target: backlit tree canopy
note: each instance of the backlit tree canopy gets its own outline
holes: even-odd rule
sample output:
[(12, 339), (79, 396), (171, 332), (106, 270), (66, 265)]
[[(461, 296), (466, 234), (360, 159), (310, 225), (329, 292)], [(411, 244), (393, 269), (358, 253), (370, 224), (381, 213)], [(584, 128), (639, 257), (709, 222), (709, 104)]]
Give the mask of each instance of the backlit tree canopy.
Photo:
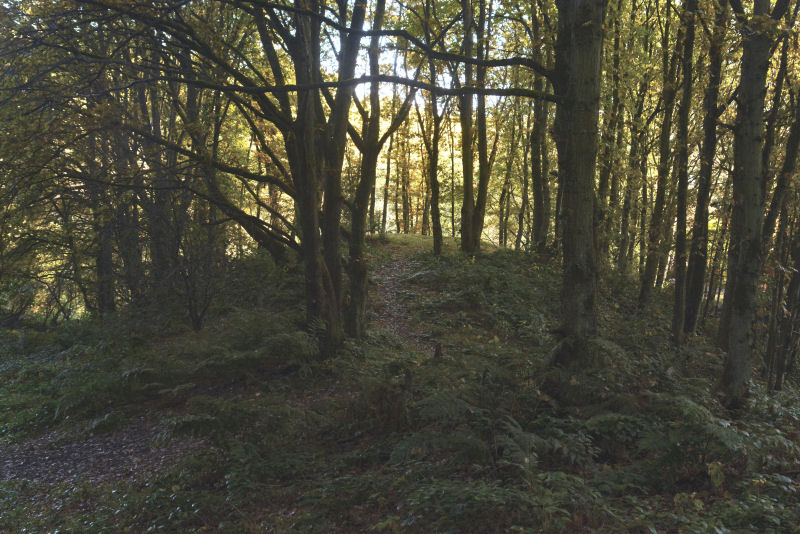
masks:
[(721, 386), (734, 407), (747, 392), (756, 344), (754, 328), (765, 329), (764, 369), (777, 389), (795, 360), (800, 296), (796, 163), (800, 134), (800, 94), (796, 21), (800, 2), (789, 0), (550, 0), (523, 2), (428, 0), (392, 1), (131, 0), (17, 1), (0, 6), (0, 230), (0, 308), (8, 324), (33, 316), (49, 322), (169, 301), (182, 305), (197, 330), (232, 259), (263, 248), (277, 263), (298, 264), (303, 273), (306, 321), (329, 354), (338, 350), (346, 336), (364, 336), (369, 282), (364, 246), (367, 235), (397, 232), (433, 235), (433, 252), (440, 255), (444, 239), (456, 239), (464, 255), (478, 255), (486, 243), (563, 258), (562, 337), (553, 363), (564, 366), (593, 364), (593, 340), (605, 334), (597, 320), (596, 300), (610, 276), (637, 276), (640, 307), (650, 306), (654, 290), (669, 284), (674, 292), (673, 337), (677, 345), (718, 317), (718, 342), (728, 353)]

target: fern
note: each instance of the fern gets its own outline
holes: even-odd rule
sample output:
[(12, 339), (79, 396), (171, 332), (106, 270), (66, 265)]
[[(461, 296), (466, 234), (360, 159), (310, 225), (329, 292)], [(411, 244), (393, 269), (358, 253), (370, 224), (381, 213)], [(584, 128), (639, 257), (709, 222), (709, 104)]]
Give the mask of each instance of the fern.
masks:
[(526, 483), (531, 487), (534, 483), (534, 474), (538, 459), (537, 449), (543, 447), (544, 441), (541, 437), (533, 433), (524, 431), (519, 423), (509, 415), (503, 425), (505, 432), (496, 438), (497, 446), (505, 452), (497, 464), (511, 466), (519, 471)]
[(429, 461), (462, 464), (473, 464), (486, 465), (490, 463), (491, 454), (489, 444), (484, 440), (468, 431), (463, 430), (447, 433), (433, 432), (421, 432), (412, 434), (401, 440), (395, 447), (391, 453), (389, 461), (392, 464), (402, 464), (414, 460), (424, 459)]
[(434, 424), (450, 428), (467, 423), (474, 415), (482, 410), (479, 409), (450, 392), (443, 391), (439, 391), (417, 402), (415, 406), (418, 419), (423, 424)]

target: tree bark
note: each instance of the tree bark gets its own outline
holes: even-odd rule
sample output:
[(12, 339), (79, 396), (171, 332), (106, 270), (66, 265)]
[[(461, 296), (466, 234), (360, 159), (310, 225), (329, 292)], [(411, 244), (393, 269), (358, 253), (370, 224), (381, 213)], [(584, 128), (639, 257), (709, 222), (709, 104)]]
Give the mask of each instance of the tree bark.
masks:
[(511, 191), (511, 178), (517, 143), (517, 121), (518, 119), (515, 105), (514, 112), (511, 117), (512, 121), (508, 150), (506, 154), (505, 169), (498, 209), (499, 245), (505, 248), (507, 244), (508, 228), (507, 224), (509, 216), (509, 212)]
[[(731, 246), (729, 252), (729, 271), (733, 281), (730, 292), (726, 291), (725, 300), (730, 302), (730, 319), (728, 335), (728, 352), (722, 378), (722, 388), (729, 406), (734, 407), (740, 406), (747, 392), (751, 371), (751, 359), (758, 279), (761, 265), (761, 234), (764, 208), (762, 183), (763, 165), (761, 154), (763, 135), (764, 104), (766, 92), (766, 80), (772, 45), (772, 41), (762, 21), (753, 19), (753, 27), (744, 32), (741, 78), (737, 100), (737, 115), (734, 131), (734, 160)], [(766, 17), (769, 13), (769, 0), (754, 0), (753, 17)]]
[[(533, 221), (532, 225), (533, 243), (537, 251), (542, 252), (546, 249), (549, 230), (550, 216), (550, 193), (547, 167), (544, 163), (546, 148), (546, 139), (549, 105), (543, 100), (539, 99), (534, 104), (533, 127), (530, 135), (531, 177), (533, 195)], [(538, 76), (534, 78), (533, 88), (537, 91), (543, 90), (545, 85), (543, 79)], [(538, 36), (538, 25), (534, 25), (534, 36)], [(541, 53), (537, 55), (533, 57), (541, 58)]]
[(623, 273), (627, 272), (629, 265), (629, 257), (628, 253), (632, 243), (632, 233), (635, 237), (635, 231), (631, 228), (634, 217), (631, 216), (634, 210), (634, 191), (638, 189), (638, 185), (645, 179), (641, 172), (640, 164), (641, 152), (645, 150), (643, 146), (645, 130), (641, 117), (643, 110), (647, 87), (647, 82), (640, 83), (636, 107), (631, 118), (630, 139), (630, 144), (628, 160), (628, 173), (625, 187), (621, 217), (620, 238), (617, 254), (617, 270)]
[(607, 75), (610, 80), (611, 92), (608, 107), (604, 109), (604, 119), (600, 145), (602, 150), (599, 165), (597, 194), (595, 212), (595, 236), (599, 267), (604, 267), (608, 259), (609, 237), (604, 230), (610, 202), (610, 179), (613, 171), (615, 156), (615, 139), (618, 134), (618, 125), (621, 118), (619, 93), (620, 83), (620, 50), (621, 38), (619, 25), (621, 1), (618, 1), (616, 9), (612, 10), (613, 18), (613, 43), (611, 67)]
[(794, 239), (791, 245), (791, 251), (794, 267), (785, 297), (786, 307), (780, 314), (778, 339), (775, 347), (774, 368), (774, 377), (772, 383), (772, 390), (782, 390), (786, 374), (796, 356), (800, 342), (800, 337), (797, 332), (800, 324), (800, 233), (795, 235)]
[[(473, 254), (474, 238), (473, 234), (474, 202), (474, 166), (472, 136), (473, 138), (473, 97), (470, 93), (460, 96), (461, 149), (463, 184), (463, 197), (461, 211), (461, 250), (467, 254)], [(466, 57), (472, 57), (473, 51), (473, 28), (474, 24), (472, 11), (471, 0), (462, 0), (462, 12), (464, 28), (463, 52)], [(465, 63), (464, 87), (472, 87), (472, 63)]]
[[(481, 241), (484, 225), (492, 163), (494, 154), (490, 158), (487, 131), (486, 94), (478, 93), (477, 98), (477, 108), (476, 127), (479, 169), (478, 174), (478, 187), (474, 207), (472, 211), (471, 232), (472, 242), (468, 254), (475, 254), (480, 251)], [(493, 4), (490, 0), (487, 8), (486, 0), (479, 0), (479, 14), (476, 35), (478, 40), (476, 54), (478, 60), (485, 60), (488, 54), (488, 40), (490, 32), (491, 13)], [(486, 87), (487, 68), (480, 64), (476, 68), (476, 87)]]
[[(517, 218), (517, 233), (515, 239), (514, 249), (518, 251), (521, 247), (522, 242), (522, 238), (525, 232), (525, 219), (529, 204), (529, 177), (530, 173), (529, 164), (529, 155), (531, 147), (530, 136), (527, 136), (523, 143), (523, 162), (522, 169), (523, 187), (521, 195), (521, 203), (519, 212)], [(529, 113), (526, 118), (525, 132), (530, 131), (530, 123), (531, 117)]]
[[(676, 92), (675, 82), (677, 61), (680, 52), (676, 49), (670, 61), (669, 56), (669, 36), (670, 18), (667, 12), (664, 32), (662, 36), (662, 69), (663, 81), (661, 99), (664, 111), (659, 138), (659, 161), (657, 172), (656, 197), (650, 220), (646, 250), (646, 260), (642, 276), (639, 297), (639, 304), (642, 308), (648, 304), (658, 271), (659, 262), (663, 260), (662, 255), (663, 242), (665, 238), (665, 225), (664, 214), (670, 168), (672, 123)], [(678, 42), (683, 42), (679, 31)]]
[(585, 349), (586, 341), (597, 334), (596, 300), (597, 296), (597, 276), (593, 229), (594, 190), (604, 17), (606, 0), (558, 0), (557, 5), (559, 14), (554, 86), (558, 100), (555, 123), (559, 166), (559, 177), (563, 194), (563, 245), (562, 330), (567, 336), (555, 354), (555, 363), (564, 365), (586, 364), (591, 356)]
[(435, 96), (431, 95), (431, 109), (434, 119), (431, 152), (429, 158), (429, 171), (428, 176), (430, 191), (430, 202), (431, 218), (433, 238), (433, 252), (436, 257), (442, 254), (443, 241), (440, 206), (440, 186), (438, 176), (439, 150), (439, 143), (441, 139), (441, 115), (439, 114), (438, 107), (435, 101)]
[(681, 102), (678, 113), (677, 138), (678, 148), (677, 218), (676, 223), (674, 275), (675, 279), (672, 330), (673, 343), (682, 346), (685, 336), (686, 284), (686, 249), (689, 144), (689, 117), (692, 99), (692, 74), (695, 31), (695, 12), (697, 8), (697, 0), (684, 0), (684, 36), (682, 66), (683, 73)]
[(386, 235), (389, 198), (389, 188), (391, 173), (391, 159), (394, 135), (390, 136), (386, 157), (386, 167), (383, 194), (383, 203), (381, 217), (381, 235), (384, 236)]
[(696, 208), (692, 229), (692, 241), (686, 276), (686, 308), (684, 329), (687, 334), (696, 332), (700, 306), (703, 298), (708, 252), (708, 229), (709, 203), (714, 159), (717, 145), (717, 123), (722, 110), (718, 105), (721, 78), (722, 56), (722, 47), (727, 29), (727, 22), (729, 17), (727, 0), (718, 0), (714, 28), (708, 51), (709, 61), (709, 78), (704, 97), (704, 117), (703, 130), (704, 134), (700, 157), (700, 169), (698, 177)]

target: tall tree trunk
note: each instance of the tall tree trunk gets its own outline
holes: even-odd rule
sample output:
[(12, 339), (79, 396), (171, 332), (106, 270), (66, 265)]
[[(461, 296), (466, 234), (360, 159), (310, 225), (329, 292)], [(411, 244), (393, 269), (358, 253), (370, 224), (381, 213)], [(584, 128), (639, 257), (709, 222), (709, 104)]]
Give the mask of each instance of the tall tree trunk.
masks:
[[(99, 194), (95, 194), (93, 214), (95, 232), (97, 236), (97, 243), (95, 251), (96, 287), (96, 295), (97, 311), (101, 314), (113, 313), (116, 309), (115, 300), (115, 292), (113, 258), (114, 245), (113, 240), (113, 222), (106, 204)], [(106, 179), (100, 177), (96, 177), (101, 182)]]
[[(662, 259), (663, 242), (665, 238), (665, 225), (664, 214), (670, 169), (672, 124), (676, 92), (675, 80), (676, 74), (677, 58), (680, 52), (676, 49), (670, 61), (670, 54), (669, 37), (670, 17), (668, 11), (662, 38), (662, 68), (663, 80), (661, 100), (664, 110), (659, 139), (659, 162), (657, 172), (656, 197), (650, 220), (647, 244), (647, 256), (641, 283), (639, 298), (639, 306), (647, 306)], [(683, 42), (679, 31), (678, 42)]]
[(790, 239), (788, 235), (789, 218), (788, 209), (783, 208), (779, 220), (773, 258), (774, 265), (771, 288), (772, 292), (767, 330), (767, 340), (764, 358), (765, 367), (763, 371), (766, 375), (768, 391), (774, 389), (778, 339), (780, 321), (783, 316), (786, 303), (784, 296), (786, 272), (784, 266), (788, 264), (789, 257)]
[[(290, 114), (293, 107), (296, 119), (288, 121), (282, 132), (296, 192), (295, 202), (301, 233), (301, 253), (304, 269), (307, 320), (309, 325), (323, 324), (327, 335), (320, 341), (323, 352), (330, 355), (338, 349), (343, 339), (342, 313), (343, 301), (342, 267), (339, 252), (340, 221), (342, 201), (342, 167), (344, 160), (350, 109), (354, 87), (346, 85), (338, 88), (330, 102), (327, 121), (318, 90), (304, 87), (297, 91), (296, 103), (291, 105), (286, 97), (279, 97), (284, 113)], [(312, 86), (321, 82), (321, 57), (320, 20), (317, 16), (322, 8), (320, 2), (302, 2), (301, 9), (293, 14), (295, 36), (287, 45), (294, 69), (296, 83), (301, 86)], [(349, 30), (342, 32), (337, 78), (341, 80), (352, 79), (358, 54), (366, 8), (366, 0), (356, 0), (351, 13)], [(260, 31), (265, 50), (271, 48), (268, 32)], [(339, 14), (344, 25), (348, 13), (342, 9)], [(273, 74), (280, 77), (280, 69), (273, 68)]]
[[(477, 94), (477, 108), (476, 127), (479, 169), (478, 174), (478, 188), (474, 208), (472, 212), (472, 228), (471, 233), (472, 241), (469, 253), (474, 254), (480, 251), (481, 238), (483, 232), (493, 154), (490, 159), (487, 132), (486, 94)], [(488, 40), (490, 32), (491, 13), (493, 4), (490, 0), (487, 7), (486, 0), (479, 0), (479, 14), (476, 35), (478, 40), (476, 54), (478, 59), (485, 60), (488, 54)], [(476, 68), (476, 83), (478, 87), (485, 88), (487, 70), (486, 66), (479, 64)]]
[[(555, 240), (554, 246), (556, 250), (563, 250), (563, 244), (563, 187), (559, 178), (556, 194), (555, 209), (555, 222), (554, 226)], [(531, 225), (531, 237), (529, 241), (532, 243), (534, 242), (533, 235), (533, 225)]]
[[(364, 336), (368, 287), (367, 268), (367, 261), (364, 254), (365, 244), (367, 211), (370, 194), (374, 190), (377, 173), (377, 168), (381, 147), (379, 140), (380, 116), (380, 104), (379, 83), (373, 82), (370, 87), (370, 118), (365, 121), (364, 136), (362, 140), (360, 176), (351, 209), (351, 227), (350, 231), (348, 271), (349, 279), (349, 292), (344, 321), (346, 334), (359, 338)], [(379, 36), (372, 36), (368, 50), (370, 74), (374, 76), (379, 75)], [(372, 27), (373, 31), (381, 31), (385, 8), (385, 0), (377, 0)]]
[(667, 200), (667, 210), (665, 219), (664, 238), (660, 246), (658, 263), (655, 283), (654, 287), (659, 289), (662, 288), (669, 268), (671, 267), (671, 254), (673, 241), (675, 237), (674, 229), (675, 215), (675, 200), (674, 195), (670, 194)]
[[(717, 334), (718, 345), (725, 350), (729, 350), (733, 324), (733, 293), (738, 284), (739, 268), (733, 270), (730, 266), (739, 264), (741, 249), (739, 236), (748, 229), (741, 227), (750, 223), (737, 216), (738, 211), (734, 210), (731, 219), (731, 241), (728, 251), (728, 270), (725, 289), (725, 296)], [(754, 150), (760, 148), (761, 162), (760, 199), (765, 199), (767, 184), (770, 174), (768, 164), (774, 141), (774, 132), (776, 125), (777, 111), (780, 107), (781, 101), (780, 97), (787, 66), (786, 55), (782, 53), (782, 59), (776, 78), (772, 110), (766, 118), (766, 128), (761, 128), (758, 139), (759, 147), (753, 147)], [(757, 32), (761, 39), (770, 40), (770, 49), (766, 61), (771, 57), (774, 36), (763, 35), (771, 29), (762, 26), (772, 26), (788, 9), (788, 1), (777, 3), (770, 22), (769, 5), (768, 0), (754, 0), (753, 18), (760, 26)], [(762, 253), (759, 257), (758, 272), (763, 267), (765, 238), (768, 232), (770, 241), (774, 230), (774, 219), (770, 221), (761, 221), (761, 237)], [(741, 4), (731, 2), (738, 18), (743, 19), (745, 16)], [(766, 95), (766, 87), (764, 87), (764, 95), (761, 99), (759, 115), (764, 116), (764, 103)], [(769, 233), (765, 223), (770, 223)], [(742, 76), (744, 77), (744, 56)], [(749, 40), (752, 35), (747, 35)], [(763, 217), (763, 207), (761, 211)]]
[(604, 109), (603, 131), (601, 137), (601, 154), (599, 167), (597, 192), (594, 223), (595, 229), (596, 248), (598, 253), (598, 266), (602, 268), (606, 265), (609, 237), (604, 231), (604, 222), (608, 214), (610, 191), (610, 178), (614, 167), (615, 153), (615, 138), (618, 133), (618, 125), (620, 121), (620, 100), (619, 96), (620, 78), (620, 50), (621, 38), (620, 34), (621, 0), (618, 0), (616, 8), (612, 10), (613, 19), (613, 36), (612, 63), (607, 75), (610, 80), (611, 91), (610, 96), (610, 105)]
[(796, 233), (791, 246), (791, 256), (793, 260), (794, 266), (785, 297), (786, 309), (780, 313), (778, 338), (775, 349), (774, 366), (774, 378), (771, 385), (774, 390), (782, 390), (786, 374), (796, 356), (800, 339), (798, 335), (798, 328), (800, 324), (800, 233)]
[(404, 234), (409, 234), (413, 224), (411, 220), (412, 215), (411, 210), (410, 185), (410, 164), (409, 129), (407, 125), (405, 132), (405, 136), (402, 143), (402, 164), (400, 168), (400, 173), (402, 201), (402, 230)]
[(508, 229), (507, 227), (509, 202), (510, 198), (512, 172), (516, 149), (517, 139), (517, 111), (515, 106), (512, 116), (512, 121), (508, 151), (506, 154), (505, 169), (503, 183), (498, 204), (499, 212), (498, 216), (499, 238), (499, 245), (506, 248), (507, 242)]
[[(623, 197), (623, 202), (621, 216), (620, 236), (619, 245), (617, 253), (617, 270), (621, 273), (627, 273), (629, 260), (628, 253), (630, 247), (631, 227), (631, 212), (633, 189), (633, 176), (629, 175), (627, 180)], [(636, 135), (633, 134), (631, 142), (631, 151), (638, 149), (633, 145)]]
[(144, 268), (142, 260), (142, 249), (139, 234), (139, 218), (138, 207), (135, 203), (130, 204), (122, 200), (118, 207), (116, 217), (119, 249), (125, 272), (124, 277), (131, 303), (135, 305), (140, 304), (144, 296)]
[(452, 127), (452, 121), (448, 121), (450, 132), (449, 140), (450, 138), (450, 213), (451, 235), (454, 239), (457, 235), (456, 216), (456, 190), (455, 157), (455, 144), (454, 135)]
[(502, 222), (502, 226), (504, 230), (503, 235), (503, 241), (502, 246), (506, 248), (508, 240), (509, 223), (511, 208), (511, 202), (513, 198), (514, 194), (514, 188), (512, 183), (506, 198), (505, 207), (504, 218)]
[(630, 143), (628, 162), (629, 171), (626, 182), (622, 209), (619, 248), (617, 254), (617, 270), (624, 273), (628, 270), (629, 262), (628, 252), (632, 244), (631, 235), (635, 233), (631, 229), (631, 215), (634, 210), (634, 191), (645, 178), (641, 175), (640, 160), (641, 156), (640, 152), (646, 150), (642, 145), (644, 138), (644, 126), (641, 119), (647, 87), (647, 82), (641, 82), (636, 107), (631, 118)]
[(510, 181), (509, 173), (507, 172), (504, 176), (503, 184), (501, 188), (501, 193), (498, 202), (498, 245), (501, 247), (505, 247), (506, 237), (505, 239), (506, 229), (504, 226), (504, 222), (506, 219), (506, 209), (507, 199), (509, 195)]
[(91, 134), (88, 140), (89, 144), (87, 185), (90, 195), (90, 205), (92, 217), (92, 224), (96, 242), (93, 248), (96, 280), (95, 285), (95, 297), (96, 311), (102, 315), (115, 312), (115, 291), (113, 261), (113, 222), (110, 211), (109, 200), (103, 184), (108, 182), (104, 147), (100, 146), (96, 134)]
[[(365, 246), (366, 224), (369, 194), (376, 179), (377, 169), (380, 147), (376, 149), (366, 149), (362, 154), (361, 175), (357, 188), (351, 211), (351, 224), (349, 242), (349, 259), (348, 264), (349, 292), (344, 321), (345, 330), (348, 335), (357, 338), (363, 337), (365, 330), (365, 322), (368, 286), (367, 269), (367, 260), (364, 253)], [(377, 137), (377, 124), (374, 131)], [(371, 130), (368, 136), (372, 135)]]
[(695, 12), (697, 8), (697, 0), (684, 0), (684, 35), (682, 67), (683, 73), (681, 102), (678, 113), (677, 135), (678, 151), (677, 217), (675, 242), (674, 295), (672, 326), (672, 335), (675, 345), (681, 345), (684, 341), (685, 334), (684, 330), (686, 302), (686, 249), (689, 144), (689, 119), (692, 97), (692, 72), (695, 31)]
[(601, 231), (602, 235), (599, 254), (608, 262), (611, 258), (610, 250), (612, 242), (612, 230), (618, 219), (618, 215), (620, 204), (620, 182), (621, 174), (616, 160), (617, 160), (624, 151), (624, 121), (621, 119), (625, 112), (625, 106), (621, 103), (618, 110), (620, 117), (616, 125), (615, 146), (615, 163), (612, 169), (608, 199), (605, 209), (603, 224)]
[(325, 314), (324, 285), (323, 280), (325, 267), (322, 256), (322, 248), (319, 231), (319, 208), (321, 204), (320, 188), (316, 178), (319, 172), (317, 161), (308, 158), (305, 154), (314, 154), (314, 147), (317, 141), (316, 136), (315, 96), (313, 90), (298, 91), (297, 118), (293, 127), (293, 135), (287, 138), (287, 154), (292, 170), (292, 175), (297, 187), (295, 202), (298, 217), (301, 242), (301, 256), (303, 264), (307, 323), (311, 325), (318, 321), (324, 320)]
[[(147, 221), (148, 246), (150, 258), (150, 284), (155, 300), (159, 300), (171, 292), (178, 259), (177, 243), (172, 234), (174, 222), (170, 215), (171, 193), (173, 189), (169, 174), (169, 162), (164, 160), (164, 151), (154, 142), (146, 139), (143, 143), (148, 165), (152, 170), (151, 196), (143, 192), (140, 197)], [(141, 86), (138, 96), (140, 113), (147, 133), (158, 138), (166, 138), (175, 123), (175, 112), (171, 112), (167, 122), (166, 133), (162, 124), (160, 105), (162, 98), (156, 87), (145, 88)]]
[(389, 143), (386, 156), (386, 167), (383, 194), (383, 202), (381, 218), (381, 235), (385, 236), (386, 232), (389, 200), (389, 187), (391, 175), (391, 158), (393, 145), (394, 135), (391, 135), (389, 139)]
[(605, 0), (558, 0), (557, 5), (559, 15), (554, 86), (558, 100), (556, 116), (556, 136), (558, 152), (560, 184), (563, 190), (563, 283), (562, 308), (564, 312), (562, 329), (567, 336), (556, 353), (556, 364), (591, 364), (591, 353), (585, 350), (585, 342), (597, 333), (596, 299), (597, 295), (597, 277), (593, 230), (594, 180), (596, 158), (604, 16), (606, 5)]
[(115, 291), (113, 261), (113, 230), (111, 217), (103, 210), (98, 210), (95, 216), (96, 229), (98, 233), (98, 243), (95, 261), (97, 277), (97, 311), (102, 314), (114, 312), (116, 308), (115, 301)]
[[(544, 100), (537, 100), (534, 105), (533, 127), (530, 135), (531, 177), (533, 195), (533, 220), (532, 229), (534, 245), (539, 252), (544, 252), (547, 245), (550, 217), (550, 202), (548, 169), (544, 162), (546, 155), (546, 133), (549, 107)], [(541, 77), (537, 75), (534, 79), (533, 89), (540, 92), (544, 87), (544, 83)], [(534, 25), (534, 31), (538, 33), (538, 25)], [(537, 57), (541, 57), (540, 53)]]
[[(402, 230), (402, 214), (400, 210), (400, 201), (402, 194), (402, 179), (401, 175), (402, 159), (402, 152), (398, 150), (400, 153), (396, 161), (395, 180), (394, 210), (396, 233), (400, 234)], [(398, 143), (402, 148), (402, 139), (398, 139)]]
[[(537, 246), (538, 252), (543, 253), (547, 250), (547, 239), (549, 232), (551, 221), (551, 188), (550, 184), (551, 174), (551, 162), (547, 134), (547, 123), (546, 120), (544, 125), (545, 131), (541, 139), (540, 158), (541, 162), (542, 190), (542, 225), (540, 234), (544, 237)], [(550, 104), (545, 101), (544, 116), (549, 115)], [(556, 214), (560, 208), (559, 199), (557, 199), (556, 206)], [(549, 79), (545, 87), (550, 88), (552, 84)]]
[(438, 109), (435, 96), (431, 94), (430, 99), (431, 110), (433, 118), (433, 127), (431, 148), (431, 152), (429, 158), (429, 171), (428, 176), (430, 191), (430, 202), (431, 218), (433, 238), (433, 252), (435, 256), (441, 255), (443, 243), (440, 206), (440, 186), (438, 176), (439, 152), (439, 145), (441, 138), (441, 116)]
[(376, 201), (376, 184), (373, 184), (370, 194), (369, 209), (369, 219), (368, 230), (370, 233), (374, 233), (376, 229), (375, 209)]
[[(117, 228), (119, 255), (123, 263), (125, 283), (127, 287), (130, 301), (134, 306), (141, 304), (145, 295), (145, 283), (142, 244), (140, 237), (139, 207), (135, 195), (135, 190), (132, 186), (130, 190), (124, 189), (118, 193), (115, 219)], [(127, 174), (128, 170), (135, 168), (135, 158), (129, 144), (128, 138), (122, 135), (121, 131), (117, 130), (113, 137), (114, 146), (113, 153), (115, 171), (119, 179)]]
[(800, 151), (800, 104), (798, 100), (800, 93), (799, 91), (793, 100), (793, 121), (790, 128), (781, 169), (777, 177), (776, 183), (764, 222), (762, 233), (762, 257), (766, 256), (766, 252), (772, 239), (778, 214), (783, 212), (790, 186), (790, 181), (795, 172), (798, 155)]
[[(521, 203), (519, 212), (517, 218), (517, 233), (516, 235), (514, 249), (518, 251), (521, 246), (525, 228), (525, 219), (529, 204), (529, 177), (530, 173), (529, 162), (529, 154), (531, 149), (530, 136), (526, 136), (525, 142), (523, 142), (523, 162), (522, 169), (523, 187), (521, 195)], [(526, 123), (524, 131), (530, 131), (530, 126), (531, 116), (529, 112), (526, 118)]]
[(728, 337), (728, 352), (722, 378), (722, 386), (728, 404), (733, 407), (740, 406), (747, 391), (751, 373), (751, 359), (758, 279), (761, 265), (761, 235), (764, 209), (762, 184), (763, 170), (762, 150), (764, 107), (767, 74), (772, 45), (772, 40), (762, 19), (769, 15), (770, 0), (754, 0), (753, 22), (743, 35), (743, 45), (741, 80), (737, 101), (737, 115), (734, 131), (734, 160), (731, 246), (729, 252), (729, 272), (734, 281), (730, 292), (726, 291), (725, 300), (730, 302), (730, 319)]
[[(432, 130), (429, 144), (428, 157), (428, 182), (430, 190), (430, 209), (433, 240), (433, 254), (437, 256), (441, 255), (443, 244), (440, 204), (440, 186), (438, 174), (439, 158), (439, 145), (442, 137), (441, 126), (444, 114), (440, 111), (436, 96), (433, 92), (429, 92), (428, 103), (432, 121)], [(438, 76), (436, 63), (433, 58), (429, 56), (428, 61), (429, 77), (430, 83), (436, 84)], [(425, 6), (426, 17), (430, 18), (432, 14), (432, 0), (427, 0)], [(432, 39), (429, 29), (426, 25), (426, 42), (430, 47)]]
[[(387, 229), (387, 222), (389, 199), (389, 189), (391, 178), (391, 171), (392, 153), (394, 145), (394, 134), (392, 133), (389, 138), (389, 142), (386, 157), (386, 169), (384, 186), (382, 215), (381, 226), (381, 235), (385, 237)], [(393, 84), (392, 91), (392, 116), (396, 115), (395, 114), (398, 97), (397, 96), (397, 86)], [(397, 75), (397, 67), (398, 57), (396, 53), (393, 62), (393, 75)], [(394, 200), (395, 218), (397, 218), (397, 194), (395, 190)], [(397, 232), (399, 234), (399, 225)]]
[[(470, 254), (474, 253), (473, 221), (474, 217), (474, 164), (472, 139), (473, 135), (473, 96), (469, 94), (464, 94), (459, 97), (460, 107), (461, 141), (461, 150), (463, 181), (463, 196), (461, 212), (461, 250), (465, 253)], [(474, 24), (472, 11), (471, 0), (462, 0), (462, 13), (464, 25), (463, 53), (467, 57), (472, 57), (473, 51), (473, 30)], [(465, 63), (464, 87), (472, 87), (472, 63)]]
[(722, 56), (722, 47), (727, 29), (727, 22), (729, 17), (727, 0), (718, 0), (715, 24), (708, 51), (709, 61), (709, 78), (704, 97), (704, 117), (703, 130), (704, 134), (700, 158), (700, 169), (698, 177), (696, 209), (692, 229), (692, 241), (686, 276), (686, 309), (684, 330), (688, 333), (694, 333), (697, 326), (699, 310), (703, 298), (708, 251), (708, 229), (709, 203), (714, 159), (717, 145), (717, 123), (722, 110), (718, 105), (721, 78)]
[[(430, 187), (428, 178), (424, 176), (421, 185), (423, 188), (423, 195), (421, 205), (422, 216), (421, 225), (421, 235), (426, 236), (430, 234)], [(423, 158), (423, 166), (427, 169), (427, 158)]]
[[(717, 285), (721, 286), (722, 270), (722, 259), (727, 253), (726, 247), (727, 241), (727, 233), (729, 229), (730, 221), (730, 208), (726, 207), (723, 213), (720, 217), (713, 243), (713, 254), (711, 260), (711, 274), (709, 278), (709, 286), (707, 291), (702, 313), (701, 324), (704, 324), (709, 314), (712, 302), (716, 305), (718, 290), (719, 289)], [(723, 206), (729, 206), (730, 181), (728, 180), (725, 185), (722, 200)]]
[[(355, 87), (351, 85), (339, 87), (336, 92), (327, 125), (323, 150), (324, 167), (323, 172), (324, 200), (321, 223), (323, 251), (323, 255), (327, 269), (326, 286), (329, 310), (327, 318), (327, 350), (331, 353), (340, 347), (343, 337), (343, 317), (344, 299), (343, 272), (339, 246), (343, 195), (342, 190), (342, 167), (344, 159), (350, 108)], [(364, 22), (366, 10), (366, 0), (355, 0), (351, 16), (350, 30), (342, 40), (342, 48), (339, 54), (338, 80), (348, 80), (354, 77), (361, 39), (360, 34)], [(342, 13), (343, 20), (347, 13)]]
[(647, 254), (648, 252), (647, 227), (647, 208), (649, 204), (648, 191), (648, 183), (646, 169), (646, 165), (642, 165), (644, 172), (639, 173), (642, 178), (641, 183), (641, 194), (639, 206), (639, 254), (638, 269), (640, 277), (644, 275)]

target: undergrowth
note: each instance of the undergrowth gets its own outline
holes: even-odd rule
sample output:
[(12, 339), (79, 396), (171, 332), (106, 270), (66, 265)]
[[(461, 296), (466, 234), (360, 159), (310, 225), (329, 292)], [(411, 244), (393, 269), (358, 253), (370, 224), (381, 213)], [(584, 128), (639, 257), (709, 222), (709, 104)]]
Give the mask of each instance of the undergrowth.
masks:
[(714, 393), (722, 356), (705, 337), (695, 337), (679, 352), (669, 344), (669, 306), (659, 297), (650, 311), (638, 312), (631, 280), (611, 280), (601, 293), (601, 338), (595, 342), (604, 364), (577, 373), (551, 369), (548, 356), (558, 341), (558, 267), (555, 259), (500, 250), (471, 260), (450, 252), (437, 260), (424, 251), (428, 241), (405, 237), (371, 244), (373, 267), (402, 255), (411, 269), (400, 273), (403, 299), (418, 344), (373, 327), (363, 341), (351, 342), (333, 358), (321, 359), (316, 338), (302, 329), (300, 277), (294, 268), (277, 267), (264, 257), (251, 257), (238, 264), (201, 332), (193, 332), (179, 312), (141, 313), (66, 324), (48, 331), (4, 331), (0, 337), (0, 436), (6, 447), (54, 432), (73, 440), (96, 433), (112, 435), (140, 416), (158, 423), (152, 447), (191, 436), (205, 445), (164, 472), (120, 482), (93, 484), (80, 478), (52, 485), (24, 479), (0, 482), (0, 530), (14, 532), (81, 531), (356, 532), (796, 532), (800, 523), (800, 409), (794, 384), (772, 396), (755, 383), (749, 409), (735, 419), (722, 408)]

